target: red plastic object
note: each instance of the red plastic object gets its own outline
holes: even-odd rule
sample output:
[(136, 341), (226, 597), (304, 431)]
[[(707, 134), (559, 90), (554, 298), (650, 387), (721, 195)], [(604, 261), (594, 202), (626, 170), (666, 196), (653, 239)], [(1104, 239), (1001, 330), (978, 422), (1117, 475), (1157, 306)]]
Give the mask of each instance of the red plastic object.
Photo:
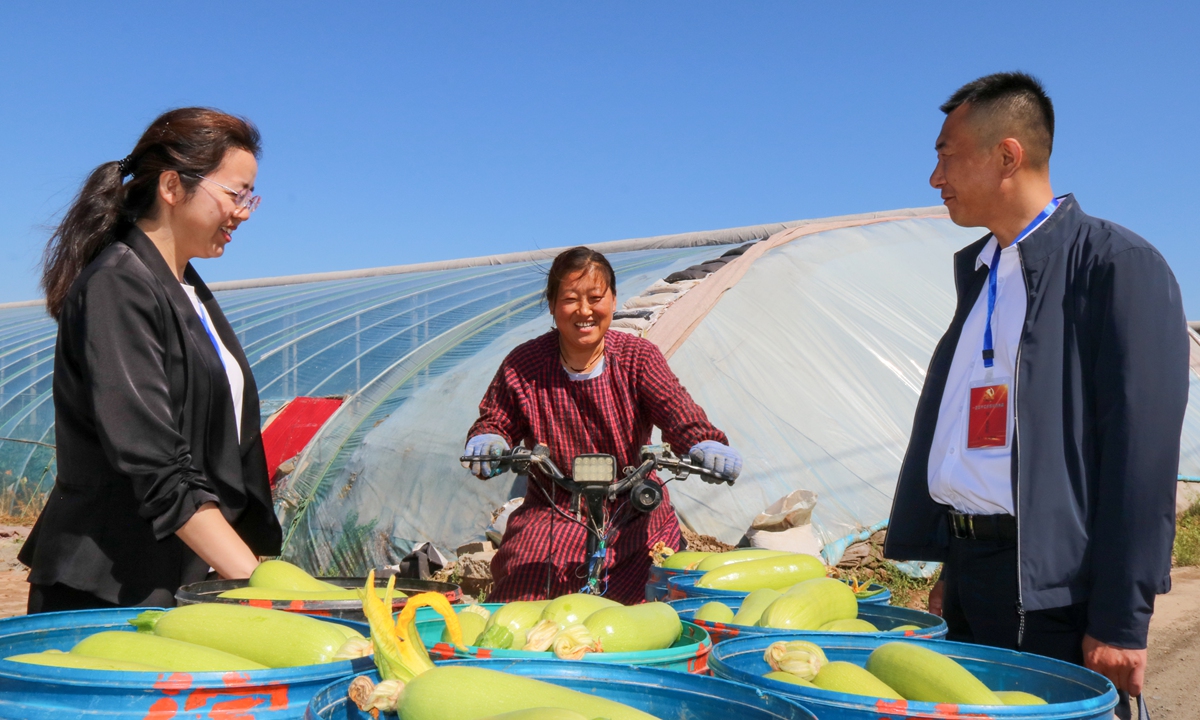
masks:
[(262, 432), (263, 442), (271, 485), (275, 486), (275, 474), (281, 464), (299, 453), (312, 439), (327, 420), (333, 415), (343, 402), (341, 398), (321, 398), (297, 397), (286, 405)]

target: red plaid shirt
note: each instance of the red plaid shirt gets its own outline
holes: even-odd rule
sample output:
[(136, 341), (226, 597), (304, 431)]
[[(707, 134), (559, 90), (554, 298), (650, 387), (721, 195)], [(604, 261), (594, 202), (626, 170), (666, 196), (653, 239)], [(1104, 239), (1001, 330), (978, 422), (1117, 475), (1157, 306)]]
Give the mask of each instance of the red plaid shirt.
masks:
[[(640, 464), (640, 448), (649, 442), (653, 425), (662, 428), (664, 440), (679, 455), (705, 439), (728, 444), (727, 437), (709, 422), (703, 410), (690, 397), (654, 343), (617, 331), (605, 336), (605, 367), (599, 377), (572, 382), (561, 364), (557, 330), (518, 346), (505, 358), (480, 404), (480, 417), (471, 428), (468, 437), (491, 432), (507, 439), (511, 445), (547, 445), (554, 463), (568, 475), (574, 458), (581, 453), (604, 453), (616, 456), (618, 469)], [(489, 600), (504, 602), (545, 598), (548, 573), (551, 598), (578, 591), (586, 584), (585, 531), (581, 526), (553, 513), (546, 494), (565, 512), (570, 513), (569, 494), (533, 469), (523, 505), (510, 516), (501, 548), (491, 563), (495, 585)], [(677, 550), (682, 544), (678, 522), (664, 487), (664, 502), (648, 516), (623, 505), (625, 496), (609, 504), (609, 517), (624, 518), (610, 537), (605, 561), (606, 597), (628, 604), (642, 601), (650, 567), (649, 548), (660, 541)]]

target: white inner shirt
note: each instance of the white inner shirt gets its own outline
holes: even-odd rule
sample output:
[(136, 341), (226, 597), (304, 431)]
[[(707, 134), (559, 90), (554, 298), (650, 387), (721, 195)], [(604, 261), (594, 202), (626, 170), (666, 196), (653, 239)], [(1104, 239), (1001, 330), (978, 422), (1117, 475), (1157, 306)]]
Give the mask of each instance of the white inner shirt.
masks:
[(211, 333), (211, 337), (216, 341), (216, 345), (223, 363), (229, 386), (234, 410), (237, 436), (240, 443), (241, 433), (242, 409), (244, 390), (244, 378), (241, 367), (217, 334), (210, 317), (199, 300), (194, 287), (180, 283), (202, 323)]
[[(928, 484), (931, 498), (966, 514), (1014, 514), (1011, 463), (1012, 410), (1015, 397), (1013, 390), (1017, 353), (1027, 309), (1027, 294), (1017, 243), (1001, 250), (997, 279), (997, 292), (993, 316), (994, 364), (991, 377), (1009, 383), (1009, 447), (965, 450), (968, 397), (971, 384), (987, 379), (982, 352), (987, 313), (987, 289), (985, 285), (964, 324), (952, 362), (940, 406), (928, 463)], [(997, 244), (994, 235), (979, 253), (975, 267), (990, 266)]]
[(602, 356), (595, 367), (591, 371), (582, 373), (576, 373), (572, 371), (564, 365), (564, 369), (571, 381), (580, 381), (599, 377), (603, 371), (606, 359)]

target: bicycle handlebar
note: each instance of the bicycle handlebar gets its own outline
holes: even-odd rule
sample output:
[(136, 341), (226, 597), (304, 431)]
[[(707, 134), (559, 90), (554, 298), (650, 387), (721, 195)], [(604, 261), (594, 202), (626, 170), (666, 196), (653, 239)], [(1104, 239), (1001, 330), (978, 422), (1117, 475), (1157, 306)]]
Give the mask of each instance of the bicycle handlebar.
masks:
[[(624, 492), (655, 469), (667, 470), (674, 474), (676, 479), (683, 479), (692, 474), (709, 478), (732, 485), (734, 481), (720, 474), (671, 455), (668, 447), (663, 453), (646, 453), (640, 466), (625, 468), (623, 477), (609, 486), (607, 495), (611, 499)], [(499, 462), (500, 471), (525, 472), (531, 464), (536, 465), (557, 484), (574, 493), (580, 491), (580, 486), (562, 472), (549, 457), (549, 449), (542, 445), (538, 445), (532, 450), (519, 446), (506, 453), (491, 455), (465, 455), (460, 457), (460, 462)]]

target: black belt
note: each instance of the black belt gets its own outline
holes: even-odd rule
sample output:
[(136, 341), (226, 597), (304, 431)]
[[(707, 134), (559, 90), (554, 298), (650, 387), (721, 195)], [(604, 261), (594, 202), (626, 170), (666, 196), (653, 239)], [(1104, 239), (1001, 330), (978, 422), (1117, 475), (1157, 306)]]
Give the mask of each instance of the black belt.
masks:
[(950, 531), (953, 537), (960, 539), (1015, 542), (1017, 538), (1017, 522), (1014, 516), (1006, 514), (980, 515), (969, 515), (950, 509), (948, 513)]

